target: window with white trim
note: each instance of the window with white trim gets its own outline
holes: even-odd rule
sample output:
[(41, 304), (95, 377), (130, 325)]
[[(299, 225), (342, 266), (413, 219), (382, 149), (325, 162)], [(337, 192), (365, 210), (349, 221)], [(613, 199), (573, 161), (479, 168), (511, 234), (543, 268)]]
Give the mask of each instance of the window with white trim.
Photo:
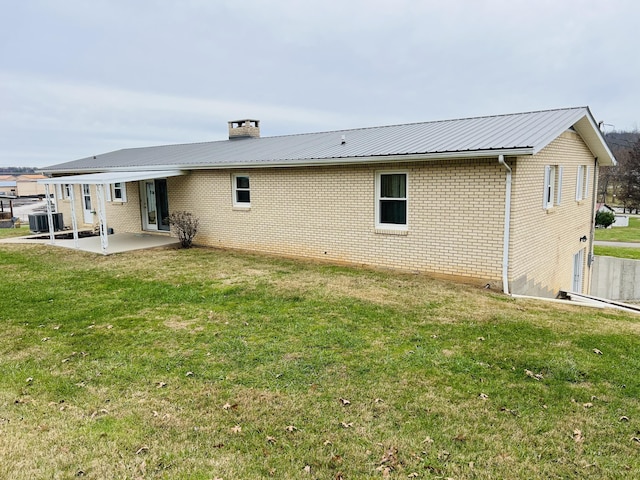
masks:
[(576, 186), (576, 201), (580, 201), (584, 200), (588, 198), (589, 169), (589, 166), (585, 165), (579, 165), (578, 168)]
[(250, 183), (250, 178), (248, 175), (238, 174), (234, 174), (232, 178), (233, 192), (233, 205), (237, 207), (245, 207), (247, 208), (251, 206)]
[(408, 174), (405, 172), (377, 172), (376, 177), (376, 228), (383, 229), (407, 230), (407, 222), (408, 206)]
[(73, 187), (73, 185), (69, 184), (64, 184), (63, 187), (63, 195), (65, 199), (67, 199), (71, 197), (71, 190)]
[(556, 172), (557, 170), (555, 165), (545, 165), (544, 181), (544, 185), (543, 206), (544, 209), (549, 209), (553, 207), (554, 203), (556, 184)]
[(113, 202), (121, 202), (123, 203), (127, 201), (126, 196), (126, 186), (125, 182), (117, 182), (111, 185), (111, 198)]
[(550, 209), (561, 204), (562, 200), (562, 190), (563, 166), (555, 165), (545, 165), (544, 184), (543, 207), (545, 209)]

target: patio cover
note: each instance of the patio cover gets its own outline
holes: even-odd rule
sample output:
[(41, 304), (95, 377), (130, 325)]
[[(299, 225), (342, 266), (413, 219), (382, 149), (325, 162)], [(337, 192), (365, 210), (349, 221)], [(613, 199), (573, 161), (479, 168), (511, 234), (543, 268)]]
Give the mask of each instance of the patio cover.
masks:
[[(95, 185), (98, 199), (96, 211), (98, 215), (102, 254), (107, 255), (108, 244), (106, 211), (104, 190), (109, 184), (140, 181), (184, 175), (185, 171), (177, 170), (151, 170), (147, 171), (124, 171), (106, 172), (55, 177), (38, 180), (37, 183), (45, 185), (47, 204), (48, 221), (51, 244), (55, 244), (55, 238), (49, 185), (80, 184)], [(78, 248), (78, 230), (75, 207), (74, 189), (70, 189), (70, 194), (73, 232), (75, 248)]]
[(154, 170), (152, 171), (129, 171), (107, 172), (56, 177), (38, 180), (37, 183), (58, 185), (67, 184), (85, 184), (100, 185), (156, 179), (182, 175), (186, 172), (179, 170), (160, 171)]

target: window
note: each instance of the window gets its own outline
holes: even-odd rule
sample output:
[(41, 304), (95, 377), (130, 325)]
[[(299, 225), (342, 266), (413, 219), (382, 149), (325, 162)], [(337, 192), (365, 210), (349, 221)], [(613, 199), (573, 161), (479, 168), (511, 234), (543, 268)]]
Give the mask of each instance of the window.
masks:
[(562, 187), (563, 167), (556, 165), (545, 166), (544, 187), (543, 206), (544, 209), (550, 209), (561, 204), (562, 198)]
[(124, 182), (118, 182), (111, 185), (111, 195), (112, 201), (117, 202), (126, 202), (126, 187)]
[(56, 186), (57, 198), (60, 199), (69, 199), (71, 195), (70, 189), (72, 185), (66, 184), (62, 184), (64, 185), (57, 184)]
[(233, 205), (241, 207), (251, 207), (250, 198), (250, 179), (248, 175), (233, 175)]
[(403, 172), (379, 172), (376, 177), (376, 228), (406, 230), (407, 226), (407, 204), (408, 200), (407, 193), (407, 173)]
[(587, 199), (588, 195), (589, 169), (589, 166), (582, 165), (578, 167), (576, 189), (576, 201), (581, 201)]
[(544, 184), (544, 188), (543, 209), (551, 209), (554, 205), (554, 198), (556, 178), (556, 166), (552, 165), (546, 165), (545, 168)]

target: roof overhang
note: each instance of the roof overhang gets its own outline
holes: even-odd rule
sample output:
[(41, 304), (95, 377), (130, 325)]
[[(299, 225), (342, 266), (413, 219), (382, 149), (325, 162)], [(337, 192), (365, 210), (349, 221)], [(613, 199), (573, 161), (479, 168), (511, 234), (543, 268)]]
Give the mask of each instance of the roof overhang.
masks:
[(607, 144), (603, 134), (594, 119), (588, 106), (576, 110), (574, 115), (566, 120), (566, 123), (558, 125), (558, 129), (549, 131), (549, 136), (540, 142), (535, 149), (533, 153), (537, 154), (557, 137), (563, 131), (572, 128), (579, 134), (595, 158), (597, 159), (600, 166), (615, 166), (617, 162), (613, 154)]
[(155, 170), (151, 171), (128, 171), (106, 172), (55, 177), (39, 180), (36, 183), (43, 184), (90, 184), (94, 185), (101, 184), (109, 184), (129, 182), (162, 178), (184, 175), (186, 172), (182, 170)]
[(598, 126), (589, 111), (588, 115), (584, 116), (573, 125), (574, 128), (582, 138), (593, 154), (598, 160), (599, 165), (604, 166), (615, 166), (617, 162), (613, 154), (609, 148)]

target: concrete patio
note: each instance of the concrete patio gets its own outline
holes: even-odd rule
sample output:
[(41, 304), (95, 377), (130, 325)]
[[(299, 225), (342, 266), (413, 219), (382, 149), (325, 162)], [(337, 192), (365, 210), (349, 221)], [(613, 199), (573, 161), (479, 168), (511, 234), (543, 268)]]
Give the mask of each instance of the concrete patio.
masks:
[[(179, 239), (163, 234), (137, 233), (117, 233), (108, 236), (108, 247), (107, 254), (119, 253), (143, 249), (172, 246), (179, 245)], [(47, 233), (36, 234), (23, 237), (11, 237), (0, 240), (0, 244), (4, 243), (23, 244), (41, 244), (72, 249), (76, 248), (73, 238), (69, 239), (56, 239), (53, 245)], [(100, 236), (90, 236), (78, 239), (78, 250), (94, 253), (102, 254)], [(56, 232), (57, 235), (64, 232)]]

